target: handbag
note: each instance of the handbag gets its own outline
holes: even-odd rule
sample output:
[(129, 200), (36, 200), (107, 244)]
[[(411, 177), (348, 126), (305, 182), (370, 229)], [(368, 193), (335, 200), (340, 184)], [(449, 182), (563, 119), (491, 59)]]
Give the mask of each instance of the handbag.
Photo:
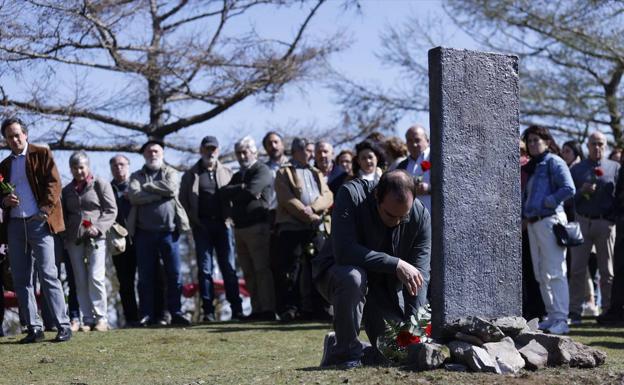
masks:
[(558, 223), (553, 224), (553, 230), (558, 245), (564, 247), (570, 247), (582, 245), (584, 243), (584, 239), (581, 231), (580, 224), (577, 222), (573, 221), (566, 224)]
[[(558, 245), (564, 247), (570, 247), (582, 245), (584, 241), (579, 222), (572, 221), (565, 224), (560, 223), (562, 222), (558, 222), (553, 225), (553, 231)], [(549, 184), (552, 189), (552, 182), (551, 167), (552, 161), (549, 161), (548, 166), (548, 172)]]
[[(127, 229), (115, 221), (106, 234), (106, 242), (107, 250), (114, 256), (118, 255), (126, 251), (126, 238), (128, 235)], [(100, 201), (103, 200), (103, 194), (101, 188), (97, 179), (96, 179), (94, 183), (94, 187)]]
[(115, 256), (125, 252), (127, 244), (126, 239), (128, 232), (126, 228), (125, 228), (116, 222), (115, 221), (107, 233), (106, 238), (107, 247), (111, 254)]

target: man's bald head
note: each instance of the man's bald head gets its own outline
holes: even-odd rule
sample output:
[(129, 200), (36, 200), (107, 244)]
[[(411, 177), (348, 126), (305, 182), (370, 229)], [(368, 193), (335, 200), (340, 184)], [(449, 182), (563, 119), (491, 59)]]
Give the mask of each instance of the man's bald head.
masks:
[(405, 135), (407, 147), (409, 152), (412, 159), (417, 159), (429, 146), (429, 138), (426, 131), (421, 125), (415, 125), (408, 128)]
[(606, 138), (604, 134), (598, 131), (596, 131), (589, 135), (587, 146), (588, 148), (588, 158), (596, 162), (604, 158), (606, 151), (607, 147), (607, 143)]

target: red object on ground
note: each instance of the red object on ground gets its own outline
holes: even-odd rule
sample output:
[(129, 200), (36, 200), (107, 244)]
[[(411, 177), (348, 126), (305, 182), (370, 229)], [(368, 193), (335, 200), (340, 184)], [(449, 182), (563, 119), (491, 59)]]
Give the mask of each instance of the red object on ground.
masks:
[[(18, 308), (17, 298), (15, 293), (11, 291), (5, 291), (4, 294), (5, 308)], [(194, 283), (184, 284), (182, 292), (183, 296), (187, 298), (193, 297), (199, 289), (198, 283)], [(213, 280), (215, 294), (219, 295), (225, 292), (223, 280)], [(250, 295), (246, 287), (245, 279), (239, 279), (239, 290), (241, 295), (244, 296), (249, 297)], [(40, 295), (39, 291), (36, 296), (39, 301)]]
[(407, 347), (408, 345), (416, 343), (420, 343), (420, 339), (418, 336), (412, 335), (409, 331), (405, 330), (401, 330), (398, 334), (396, 339), (397, 345), (401, 348)]

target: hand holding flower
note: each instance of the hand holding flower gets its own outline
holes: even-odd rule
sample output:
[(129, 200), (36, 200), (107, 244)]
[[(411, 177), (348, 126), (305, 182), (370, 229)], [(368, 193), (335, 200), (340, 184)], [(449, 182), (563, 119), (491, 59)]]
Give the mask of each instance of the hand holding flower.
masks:
[(14, 193), (10, 193), (10, 194), (4, 197), (3, 200), (3, 204), (2, 202), (3, 207), (11, 207), (9, 208), (15, 207), (19, 205), (19, 198)]

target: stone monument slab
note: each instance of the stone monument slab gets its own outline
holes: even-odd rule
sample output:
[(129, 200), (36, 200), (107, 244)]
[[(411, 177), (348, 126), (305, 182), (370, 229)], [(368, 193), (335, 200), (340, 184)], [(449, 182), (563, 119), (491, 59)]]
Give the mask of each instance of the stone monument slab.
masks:
[(519, 158), (519, 109), (518, 58), (514, 56), (437, 47), (429, 51), (432, 207), (432, 263), (431, 293), (433, 333), (439, 335), (442, 325), (461, 317), (476, 316), (488, 319), (521, 315), (521, 208)]

